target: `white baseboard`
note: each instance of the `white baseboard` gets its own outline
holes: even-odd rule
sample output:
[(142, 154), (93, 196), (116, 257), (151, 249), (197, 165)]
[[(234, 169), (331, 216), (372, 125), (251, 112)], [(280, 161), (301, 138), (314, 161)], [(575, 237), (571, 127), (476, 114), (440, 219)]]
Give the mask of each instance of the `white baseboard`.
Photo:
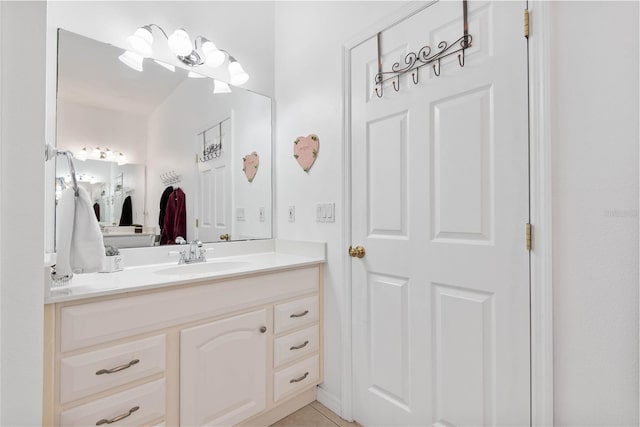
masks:
[(342, 410), (341, 403), (340, 399), (333, 394), (318, 386), (317, 389), (317, 395), (316, 400), (336, 414), (342, 417)]

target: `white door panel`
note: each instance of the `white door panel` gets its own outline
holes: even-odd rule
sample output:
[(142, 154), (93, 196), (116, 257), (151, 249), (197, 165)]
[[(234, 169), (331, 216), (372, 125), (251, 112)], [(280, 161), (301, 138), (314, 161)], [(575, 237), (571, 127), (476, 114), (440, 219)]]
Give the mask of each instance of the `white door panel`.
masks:
[[(460, 68), (456, 54), (441, 61), (439, 78), (428, 65), (419, 70), (419, 84), (413, 85), (411, 73), (401, 77), (398, 93), (389, 82), (384, 84), (384, 96), (378, 99), (374, 90), (377, 67), (377, 42), (375, 36), (351, 51), (352, 241), (366, 248), (366, 257), (353, 260), (354, 418), (364, 425), (529, 425), (529, 258), (524, 246), (524, 228), (528, 218), (528, 158), (526, 42), (521, 31), (524, 2), (470, 2), (468, 27), (474, 43), (465, 53), (465, 66)], [(441, 40), (452, 42), (462, 36), (462, 2), (438, 2), (382, 33), (383, 70), (389, 70), (396, 61), (402, 64), (406, 54), (427, 45), (435, 48)]]

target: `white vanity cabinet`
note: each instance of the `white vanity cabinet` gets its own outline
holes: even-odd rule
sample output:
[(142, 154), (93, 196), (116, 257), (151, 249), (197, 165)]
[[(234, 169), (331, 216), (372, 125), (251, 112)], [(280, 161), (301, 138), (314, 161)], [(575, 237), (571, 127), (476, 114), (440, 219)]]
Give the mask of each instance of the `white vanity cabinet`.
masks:
[(212, 425), (269, 425), (314, 400), (317, 386), (322, 380), (322, 264), (230, 278), (189, 283), (127, 293), (52, 303), (45, 306), (45, 372), (43, 425), (178, 425), (189, 426)]

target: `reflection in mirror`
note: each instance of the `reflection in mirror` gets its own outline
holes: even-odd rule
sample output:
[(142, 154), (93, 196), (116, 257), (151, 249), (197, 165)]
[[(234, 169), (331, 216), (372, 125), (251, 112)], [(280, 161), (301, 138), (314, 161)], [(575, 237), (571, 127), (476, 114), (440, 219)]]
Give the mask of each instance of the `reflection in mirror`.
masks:
[[(173, 72), (161, 62), (145, 58), (142, 72), (133, 70), (118, 60), (123, 50), (64, 30), (58, 30), (57, 149), (73, 151), (78, 179), (90, 195), (107, 244), (119, 247), (150, 246), (160, 244), (174, 244), (179, 236), (188, 242), (196, 239), (206, 242), (271, 238), (271, 98), (232, 86), (228, 93), (218, 81), (178, 67)], [(70, 178), (67, 164), (59, 159), (56, 168), (56, 193), (69, 184)], [(251, 180), (245, 173), (246, 158), (255, 152), (259, 158), (259, 168)]]

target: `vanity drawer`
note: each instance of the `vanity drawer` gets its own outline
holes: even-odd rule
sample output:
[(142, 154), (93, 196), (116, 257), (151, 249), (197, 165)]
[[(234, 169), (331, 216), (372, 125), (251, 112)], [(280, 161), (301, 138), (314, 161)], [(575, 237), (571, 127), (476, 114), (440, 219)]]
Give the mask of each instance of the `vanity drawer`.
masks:
[(276, 305), (274, 309), (274, 333), (278, 334), (295, 328), (301, 326), (315, 322), (319, 319), (319, 300), (317, 295), (281, 304)]
[(277, 401), (290, 394), (308, 387), (317, 384), (319, 377), (319, 356), (315, 355), (292, 366), (284, 369), (274, 374), (274, 401)]
[(116, 425), (137, 426), (149, 423), (164, 417), (165, 413), (165, 380), (161, 379), (84, 405), (62, 412), (60, 419), (60, 426), (70, 426), (109, 425), (108, 421), (112, 421), (117, 418), (122, 417), (120, 422), (114, 423)]
[(165, 335), (157, 336), (61, 359), (60, 364), (61, 377), (60, 388), (60, 403), (67, 403), (77, 399), (159, 373), (164, 372), (166, 364), (166, 344)]
[(275, 339), (274, 344), (274, 366), (277, 368), (296, 359), (306, 356), (318, 350), (319, 346), (319, 327), (317, 324), (313, 326)]

